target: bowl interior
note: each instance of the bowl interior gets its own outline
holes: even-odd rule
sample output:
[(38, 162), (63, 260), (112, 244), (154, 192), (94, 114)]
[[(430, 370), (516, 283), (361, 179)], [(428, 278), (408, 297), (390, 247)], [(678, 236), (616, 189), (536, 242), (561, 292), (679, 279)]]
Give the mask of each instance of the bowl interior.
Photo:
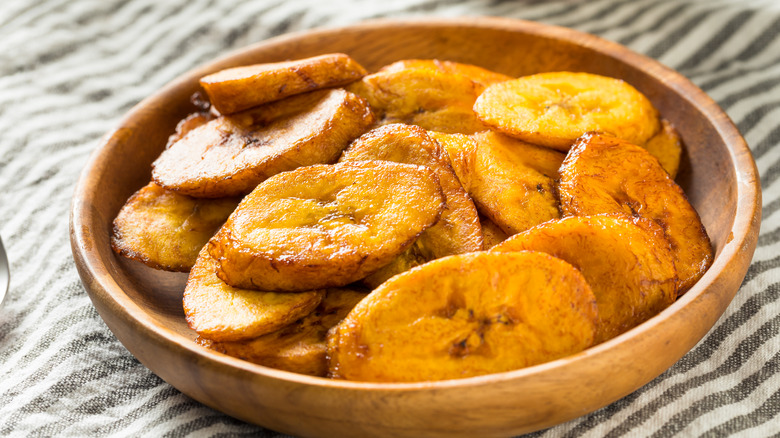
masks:
[[(635, 390), (675, 362), (705, 334), (737, 291), (755, 245), (760, 202), (755, 168), (746, 146), (726, 115), (703, 93), (678, 74), (619, 45), (573, 31), (521, 21), (483, 18), (463, 20), (389, 21), (281, 37), (241, 50), (186, 74), (134, 108), (117, 130), (107, 134), (82, 176), (74, 198), (72, 214), (72, 242), (82, 278), (98, 310), (123, 343), (152, 370), (191, 396), (236, 416), (285, 431), (316, 435), (316, 429), (278, 420), (279, 416), (249, 411), (220, 398), (218, 390), (199, 384), (195, 388), (176, 378), (174, 370), (155, 359), (153, 351), (166, 351), (176, 357), (192, 361), (214, 375), (231, 374), (234, 379), (256, 381), (261, 375), (266, 388), (272, 388), (271, 380), (332, 390), (347, 388), (355, 398), (372, 391), (393, 393), (392, 385), (365, 385), (303, 377), (243, 363), (188, 344), (195, 336), (185, 323), (180, 298), (187, 275), (161, 272), (115, 256), (108, 245), (113, 218), (128, 197), (149, 181), (152, 161), (161, 153), (177, 122), (195, 109), (189, 98), (198, 90), (197, 78), (228, 66), (293, 59), (333, 52), (346, 52), (371, 71), (396, 60), (411, 58), (436, 58), (474, 64), (513, 76), (546, 71), (585, 71), (624, 79), (648, 96), (663, 116), (676, 126), (685, 142), (685, 156), (677, 179), (701, 217), (716, 250), (715, 264), (705, 278), (654, 322), (635, 329), (585, 355), (606, 357), (621, 349), (638, 348), (634, 338), (665, 340), (662, 330), (698, 305), (716, 313), (702, 321), (655, 365), (628, 380), (615, 379), (617, 387), (576, 406), (558, 407), (559, 413), (524, 422), (516, 413), (511, 421), (493, 411), (493, 423), (470, 422), (477, 425), (501, 423), (496, 433), (519, 433), (563, 421), (599, 407)], [(454, 387), (485, 387), (509, 380), (534, 377), (540, 381), (586, 356), (489, 378), (405, 386), (410, 391), (422, 392)], [(385, 420), (361, 420), (361, 424), (379, 424), (380, 429), (352, 428), (352, 432), (385, 430), (400, 425), (410, 431), (435, 430), (439, 422), (405, 423), (385, 414)], [(323, 424), (313, 401), (299, 405), (311, 410), (308, 424)], [(706, 289), (716, 283), (721, 290), (714, 301), (703, 301)], [(732, 269), (738, 278), (721, 279), (721, 270)], [(561, 383), (548, 385), (560, 398)], [(271, 397), (261, 390), (248, 390), (255, 396)], [(339, 404), (324, 393), (315, 393), (324, 400)], [(394, 407), (399, 412), (407, 408), (401, 400)], [(750, 249), (747, 258), (739, 252), (744, 248)], [(459, 430), (455, 421), (451, 430)]]

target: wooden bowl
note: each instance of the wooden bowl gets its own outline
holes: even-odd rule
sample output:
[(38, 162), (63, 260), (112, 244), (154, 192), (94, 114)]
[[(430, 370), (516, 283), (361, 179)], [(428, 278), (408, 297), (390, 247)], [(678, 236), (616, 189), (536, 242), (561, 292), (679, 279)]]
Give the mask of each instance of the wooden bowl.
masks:
[[(265, 41), (188, 72), (132, 109), (116, 130), (107, 134), (83, 171), (74, 196), (71, 215), (71, 243), (78, 270), (96, 309), (119, 340), (148, 368), (182, 392), (207, 405), (235, 417), (285, 433), (304, 436), (509, 436), (548, 427), (596, 410), (636, 390), (671, 366), (702, 338), (726, 308), (742, 282), (755, 249), (760, 221), (760, 189), (756, 167), (748, 147), (731, 121), (713, 101), (688, 80), (664, 66), (612, 42), (571, 30), (523, 21), (494, 18), (446, 20), (378, 21), (342, 28), (287, 35)], [(262, 367), (198, 347), (185, 322), (180, 300), (186, 276), (155, 271), (116, 256), (108, 245), (112, 220), (129, 195), (149, 181), (151, 162), (160, 154), (177, 121), (193, 110), (190, 99), (201, 76), (229, 66), (307, 57), (330, 52), (347, 52), (370, 70), (403, 58), (436, 58), (471, 63), (514, 76), (554, 70), (585, 71), (624, 79), (642, 91), (680, 131), (687, 148), (678, 180), (701, 216), (717, 252), (711, 269), (686, 295), (656, 317), (614, 339), (573, 356), (521, 370), (459, 380), (408, 384), (369, 384), (310, 377)]]

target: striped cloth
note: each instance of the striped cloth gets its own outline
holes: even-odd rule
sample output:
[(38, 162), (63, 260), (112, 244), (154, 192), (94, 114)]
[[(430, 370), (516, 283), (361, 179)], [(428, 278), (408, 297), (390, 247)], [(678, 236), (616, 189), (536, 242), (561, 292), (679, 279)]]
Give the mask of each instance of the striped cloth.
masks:
[(346, 0), (225, 1), (213, 0), (39, 0), (4, 0), (0, 13), (0, 233), (8, 251), (12, 270), (11, 291), (0, 314), (0, 436), (200, 436), (248, 434), (272, 438), (280, 434), (243, 423), (197, 403), (159, 379), (128, 353), (101, 321), (79, 280), (68, 243), (69, 202), (80, 171), (97, 142), (134, 104), (191, 68), (232, 50), (282, 33), (349, 24), (379, 17), (492, 15), (527, 19), (570, 27), (611, 39), (656, 59), (687, 76), (719, 102), (745, 135), (758, 163), (764, 194), (763, 224), (755, 257), (740, 292), (709, 335), (667, 372), (634, 393), (598, 411), (533, 435), (541, 437), (617, 436), (767, 436), (780, 433), (780, 210), (780, 4), (774, 0), (635, 0), (554, 1), (422, 0), (372, 1)]

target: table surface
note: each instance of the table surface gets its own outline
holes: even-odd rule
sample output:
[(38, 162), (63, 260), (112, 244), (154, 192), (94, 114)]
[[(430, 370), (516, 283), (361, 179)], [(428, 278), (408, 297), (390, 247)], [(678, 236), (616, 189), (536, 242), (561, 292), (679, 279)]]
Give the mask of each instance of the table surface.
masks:
[(11, 265), (11, 287), (0, 315), (0, 436), (80, 436), (281, 435), (234, 419), (202, 405), (177, 391), (140, 364), (115, 338), (95, 311), (77, 274), (69, 246), (68, 217), (71, 198), (79, 173), (98, 141), (135, 104), (183, 72), (234, 49), (287, 32), (344, 25), (380, 17), (491, 15), (527, 19), (574, 28), (616, 41), (672, 67), (701, 87), (723, 107), (744, 135), (757, 161), (763, 190), (763, 222), (755, 257), (739, 293), (711, 332), (672, 368), (633, 394), (589, 415), (531, 435), (548, 437), (605, 436), (737, 435), (764, 436), (780, 433), (780, 184), (780, 2), (737, 0), (536, 1), (436, 0), (369, 1), (349, 0), (303, 0), (236, 2), (211, 0), (9, 1), (0, 8), (0, 231)]

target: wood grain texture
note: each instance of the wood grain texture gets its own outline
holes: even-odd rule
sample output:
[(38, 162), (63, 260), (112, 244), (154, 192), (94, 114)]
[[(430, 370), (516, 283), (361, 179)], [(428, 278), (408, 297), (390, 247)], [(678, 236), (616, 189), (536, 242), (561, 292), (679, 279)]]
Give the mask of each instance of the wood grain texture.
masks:
[[(305, 436), (506, 436), (542, 429), (598, 409), (636, 390), (672, 365), (704, 336), (728, 305), (741, 284), (755, 249), (761, 214), (761, 195), (757, 172), (749, 149), (729, 118), (710, 98), (686, 79), (658, 63), (611, 42), (570, 30), (522, 21), (494, 18), (451, 20), (376, 21), (355, 26), (278, 37), (247, 48), (189, 72), (132, 109), (116, 130), (106, 135), (83, 171), (74, 195), (71, 212), (71, 245), (81, 278), (97, 310), (120, 341), (146, 366), (184, 393), (232, 416), (286, 433)], [(189, 99), (202, 76), (225, 67), (306, 57), (331, 52), (346, 52), (370, 70), (403, 58), (438, 58), (475, 64), (513, 76), (552, 70), (584, 71), (622, 78), (646, 94), (663, 115), (679, 129), (687, 148), (678, 180), (699, 213), (716, 249), (714, 265), (686, 295), (654, 318), (616, 338), (571, 357), (517, 371), (453, 381), (412, 384), (371, 384), (336, 381), (293, 374), (247, 363), (197, 346), (185, 323), (180, 304), (183, 281), (181, 274), (162, 273), (119, 259), (109, 246), (110, 223), (126, 199), (149, 180), (151, 162), (158, 156), (177, 121), (194, 109)]]

